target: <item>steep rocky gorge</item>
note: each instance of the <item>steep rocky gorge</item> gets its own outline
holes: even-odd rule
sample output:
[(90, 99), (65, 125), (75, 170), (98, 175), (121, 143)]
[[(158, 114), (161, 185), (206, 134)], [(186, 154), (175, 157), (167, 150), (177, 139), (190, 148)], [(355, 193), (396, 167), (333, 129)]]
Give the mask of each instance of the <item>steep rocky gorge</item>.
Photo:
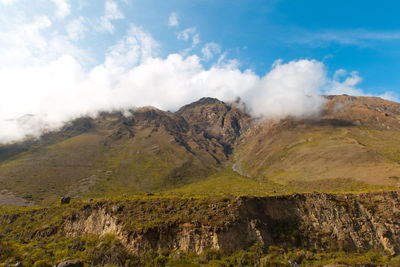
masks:
[(88, 204), (66, 216), (62, 229), (66, 235), (72, 237), (87, 234), (104, 235), (113, 232), (130, 251), (139, 254), (149, 249), (157, 250), (161, 249), (190, 251), (201, 253), (209, 248), (228, 252), (247, 248), (255, 242), (261, 243), (265, 249), (272, 245), (287, 248), (304, 248), (316, 251), (367, 251), (373, 249), (379, 250), (391, 255), (397, 255), (400, 251), (400, 225), (399, 192), (378, 192), (374, 193), (346, 194), (329, 194), (319, 193), (264, 197), (244, 197), (217, 199), (212, 202), (202, 202), (197, 199), (164, 200), (155, 198), (142, 202), (131, 201), (115, 203), (103, 202)]

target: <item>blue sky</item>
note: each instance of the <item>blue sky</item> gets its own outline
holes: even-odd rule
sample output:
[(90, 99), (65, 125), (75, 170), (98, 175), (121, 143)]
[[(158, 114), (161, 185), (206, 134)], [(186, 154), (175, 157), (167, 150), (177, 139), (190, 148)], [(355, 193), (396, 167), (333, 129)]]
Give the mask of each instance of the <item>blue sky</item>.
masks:
[[(241, 69), (250, 68), (260, 75), (266, 74), (275, 60), (315, 59), (323, 62), (331, 73), (338, 69), (345, 69), (349, 71), (357, 71), (363, 79), (359, 85), (363, 90), (373, 94), (381, 94), (387, 91), (398, 92), (400, 81), (399, 71), (400, 67), (400, 21), (398, 17), (399, 1), (358, 1), (328, 0), (324, 1), (312, 0), (303, 1), (283, 0), (262, 1), (254, 0), (246, 1), (232, 0), (228, 1), (198, 0), (187, 1), (177, 0), (162, 1), (156, 0), (128, 0), (115, 2), (124, 18), (111, 20), (114, 30), (110, 32), (98, 32), (88, 28), (84, 38), (76, 41), (77, 45), (89, 51), (92, 58), (100, 63), (103, 59), (107, 48), (123, 36), (132, 23), (141, 27), (151, 34), (160, 44), (160, 56), (164, 57), (171, 53), (178, 52), (187, 48), (188, 43), (176, 38), (178, 32), (194, 27), (199, 35), (200, 43), (192, 52), (199, 52), (206, 43), (214, 42), (220, 45), (222, 51), (227, 53), (228, 57), (238, 59)], [(104, 1), (72, 1), (67, 1), (70, 10), (63, 19), (55, 19), (50, 30), (64, 32), (66, 24), (80, 17), (93, 20), (104, 15)], [(26, 17), (33, 16), (46, 15), (53, 19), (56, 15), (55, 4), (45, 0), (26, 1), (1, 0), (7, 5), (1, 6), (1, 15), (7, 17), (23, 13)], [(175, 27), (168, 27), (168, 18), (174, 11), (180, 24)]]
[(358, 71), (363, 80), (360, 85), (368, 92), (380, 94), (387, 90), (398, 91), (400, 76), (395, 74), (400, 71), (400, 21), (397, 16), (400, 6), (399, 1), (358, 1), (328, 0), (324, 1), (312, 0), (302, 1), (283, 0), (279, 1), (135, 1), (128, 10), (133, 14), (137, 9), (143, 15), (131, 15), (137, 18), (137, 23), (147, 28), (156, 36), (172, 51), (179, 45), (163, 24), (163, 19), (171, 12), (176, 12), (180, 20), (180, 29), (187, 27), (196, 27), (203, 42), (213, 41), (219, 43), (224, 51), (228, 52), (229, 56), (239, 59), (243, 68), (251, 68), (261, 75), (265, 73), (276, 59), (287, 61), (306, 58), (323, 61), (331, 72), (341, 68), (351, 71)]
[[(98, 0), (94, 1), (64, 0), (0, 0), (0, 90), (0, 122), (30, 114), (39, 115), (42, 128), (85, 114), (106, 110), (148, 105), (171, 110), (203, 96), (212, 96), (228, 101), (241, 97), (256, 115), (273, 116), (277, 114), (302, 116), (313, 114), (322, 108), (319, 94), (335, 94), (372, 95), (398, 101), (400, 93), (400, 75), (400, 21), (397, 14), (400, 7), (399, 1), (285, 0), (193, 0), (189, 1), (179, 0)], [(12, 135), (21, 125), (8, 126)], [(295, 107), (289, 111), (288, 103)]]

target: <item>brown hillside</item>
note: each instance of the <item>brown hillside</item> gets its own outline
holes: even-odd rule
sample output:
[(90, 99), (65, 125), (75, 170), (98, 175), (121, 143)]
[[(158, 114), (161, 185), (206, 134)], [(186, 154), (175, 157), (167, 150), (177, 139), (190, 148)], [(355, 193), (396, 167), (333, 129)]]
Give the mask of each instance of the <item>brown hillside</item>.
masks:
[(152, 107), (147, 107), (131, 110), (129, 115), (118, 112), (100, 114), (95, 118), (79, 118), (58, 131), (45, 134), (40, 139), (0, 146), (0, 203), (20, 203), (25, 201), (38, 203), (64, 195), (81, 196), (110, 196), (146, 192), (162, 192), (208, 194), (222, 193), (268, 195), (274, 193), (320, 191), (357, 191), (385, 188), (395, 189), (400, 181), (400, 104), (372, 97), (326, 96), (327, 102), (321, 117), (313, 120), (288, 118), (277, 121), (255, 121), (234, 103), (230, 104), (211, 98), (204, 98), (183, 107), (174, 113), (162, 111)]
[(39, 140), (31, 140), (21, 143), (0, 146), (0, 187), (27, 199), (36, 201), (67, 194), (82, 195), (91, 190), (95, 195), (118, 194), (125, 192), (142, 192), (155, 191), (198, 180), (218, 171), (229, 158), (234, 140), (240, 135), (240, 131), (251, 119), (242, 112), (216, 99), (205, 98), (194, 104), (186, 106), (176, 113), (165, 112), (151, 107), (140, 108), (131, 111), (132, 116), (124, 116), (121, 112), (101, 113), (97, 118), (82, 118), (74, 121), (60, 130), (43, 135)]
[(278, 122), (264, 122), (251, 128), (242, 138), (235, 155), (236, 162), (246, 173), (252, 176), (267, 179), (300, 189), (317, 190), (335, 190), (340, 189), (341, 185), (350, 183), (356, 187), (361, 183), (376, 185), (397, 185), (400, 179), (400, 104), (372, 97), (357, 97), (342, 95), (344, 96), (327, 96), (327, 102), (326, 107), (321, 118), (317, 120), (305, 120), (285, 119)]

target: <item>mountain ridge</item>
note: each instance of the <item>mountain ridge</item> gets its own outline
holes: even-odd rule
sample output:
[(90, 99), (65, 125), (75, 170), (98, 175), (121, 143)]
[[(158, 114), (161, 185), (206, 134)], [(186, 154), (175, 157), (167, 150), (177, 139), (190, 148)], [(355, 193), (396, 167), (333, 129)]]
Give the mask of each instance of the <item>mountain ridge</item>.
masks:
[(85, 117), (74, 120), (58, 131), (46, 133), (40, 139), (0, 146), (0, 186), (15, 195), (37, 203), (51, 201), (69, 193), (75, 197), (139, 193), (144, 192), (179, 192), (180, 188), (185, 192), (190, 192), (190, 187), (203, 188), (204, 192), (210, 191), (210, 184), (240, 184), (249, 191), (244, 184), (262, 184), (259, 194), (271, 195), (275, 192), (336, 191), (375, 190), (381, 188), (396, 189), (400, 170), (399, 145), (395, 142), (400, 136), (400, 104), (372, 97), (324, 96), (328, 103), (318, 119), (285, 118), (280, 120), (259, 121), (245, 112), (235, 103), (226, 103), (214, 98), (204, 98), (184, 106), (173, 113), (149, 107), (130, 110), (128, 115), (122, 112), (102, 112), (96, 118)]

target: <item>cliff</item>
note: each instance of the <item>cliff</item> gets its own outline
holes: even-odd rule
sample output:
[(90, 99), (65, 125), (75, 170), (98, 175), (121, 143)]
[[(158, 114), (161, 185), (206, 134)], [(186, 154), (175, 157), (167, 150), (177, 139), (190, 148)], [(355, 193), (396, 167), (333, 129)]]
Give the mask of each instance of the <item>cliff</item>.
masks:
[(259, 197), (240, 197), (233, 199), (219, 199), (212, 203), (195, 199), (174, 200), (152, 199), (141, 206), (135, 201), (122, 204), (101, 203), (89, 204), (82, 209), (71, 214), (65, 221), (63, 228), (67, 236), (79, 236), (83, 234), (95, 234), (104, 235), (109, 232), (115, 233), (125, 246), (134, 253), (141, 253), (149, 249), (157, 250), (161, 249), (191, 251), (201, 253), (208, 249), (213, 249), (233, 252), (241, 249), (245, 249), (255, 242), (261, 243), (266, 250), (271, 245), (288, 248), (307, 248), (316, 251), (367, 251), (375, 248), (396, 256), (400, 251), (400, 225), (399, 192), (380, 192), (376, 193), (346, 194), (297, 194), (285, 196)]
[(155, 195), (124, 197), (114, 200), (79, 200), (68, 204), (42, 208), (34, 207), (0, 209), (0, 261), (8, 264), (20, 261), (28, 267), (41, 260), (53, 264), (69, 259), (77, 259), (89, 264), (101, 265), (112, 264), (119, 266), (143, 266), (147, 264), (158, 266), (188, 264), (195, 262), (199, 266), (206, 266), (214, 260), (220, 259), (218, 266), (245, 266), (249, 265), (268, 266), (291, 266), (295, 263), (304, 266), (320, 266), (324, 264), (343, 263), (360, 266), (367, 264), (400, 263), (400, 213), (399, 204), (400, 192), (396, 191), (349, 194), (330, 194), (320, 193), (298, 194), (263, 197), (244, 196), (236, 197), (183, 197), (168, 195)]

